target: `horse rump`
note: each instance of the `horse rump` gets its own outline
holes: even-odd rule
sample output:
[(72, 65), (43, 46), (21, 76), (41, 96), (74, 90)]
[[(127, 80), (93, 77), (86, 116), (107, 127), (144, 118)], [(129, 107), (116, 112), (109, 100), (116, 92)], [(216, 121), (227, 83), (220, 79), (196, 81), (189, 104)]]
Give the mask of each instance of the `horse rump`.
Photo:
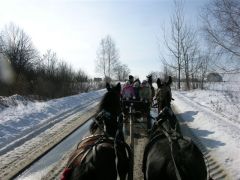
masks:
[(92, 179), (97, 180), (103, 180), (101, 179), (110, 180), (115, 180), (119, 177), (120, 180), (125, 180), (130, 172), (130, 167), (131, 169), (130, 162), (131, 154), (130, 149), (126, 143), (122, 142), (114, 143), (114, 140), (103, 137), (92, 136), (79, 144), (77, 149), (71, 154), (67, 167), (62, 175), (62, 180), (73, 180), (77, 179), (86, 180)]
[(170, 143), (168, 139), (164, 134), (160, 134), (148, 142), (145, 148), (143, 160), (143, 165), (142, 169), (144, 174), (144, 180), (155, 180), (159, 179), (168, 180), (180, 180), (178, 179), (185, 180), (207, 180), (207, 169), (205, 163), (204, 158), (201, 152), (198, 148), (190, 139), (184, 138), (180, 136), (175, 139), (172, 139)]

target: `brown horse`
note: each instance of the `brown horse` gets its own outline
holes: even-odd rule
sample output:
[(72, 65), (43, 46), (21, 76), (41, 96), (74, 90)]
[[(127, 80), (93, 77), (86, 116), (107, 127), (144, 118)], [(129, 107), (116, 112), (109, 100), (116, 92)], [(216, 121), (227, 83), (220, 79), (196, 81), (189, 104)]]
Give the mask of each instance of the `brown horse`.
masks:
[(156, 97), (158, 108), (158, 112), (159, 114), (161, 110), (166, 106), (170, 107), (170, 105), (172, 98), (171, 90), (170, 86), (172, 82), (172, 79), (170, 75), (169, 78), (167, 82), (164, 82), (162, 83), (159, 77), (157, 80), (157, 84), (158, 88), (157, 90)]
[(143, 165), (142, 169), (144, 174), (144, 179), (147, 180), (197, 180), (207, 180), (207, 169), (205, 163), (204, 158), (201, 152), (195, 144), (190, 139), (183, 137), (180, 133), (170, 127), (173, 127), (170, 123), (174, 121), (170, 120), (173, 116), (173, 113), (170, 108), (166, 107), (161, 111), (150, 133), (150, 139), (144, 150)]
[(91, 135), (80, 142), (77, 148), (71, 155), (69, 159), (67, 167), (62, 175), (62, 179), (67, 180), (65, 179), (98, 180), (114, 180), (118, 179), (123, 180), (130, 179), (131, 163), (132, 153), (128, 145), (124, 141), (122, 131), (122, 120), (120, 98), (120, 94), (121, 86), (119, 82), (115, 87), (111, 87), (107, 83), (107, 92), (100, 103), (99, 109), (96, 116), (94, 121), (91, 125), (90, 130)]

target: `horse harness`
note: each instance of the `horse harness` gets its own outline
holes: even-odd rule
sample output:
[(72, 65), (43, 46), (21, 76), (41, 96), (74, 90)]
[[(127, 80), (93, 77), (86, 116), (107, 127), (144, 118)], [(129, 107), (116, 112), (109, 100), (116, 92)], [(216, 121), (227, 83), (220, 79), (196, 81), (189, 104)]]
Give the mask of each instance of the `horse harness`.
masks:
[[(116, 138), (114, 138), (108, 135), (108, 134), (105, 130), (105, 128), (101, 126), (99, 122), (96, 120), (94, 120), (100, 129), (104, 134), (99, 134), (91, 135), (81, 140), (77, 147), (77, 150), (79, 150), (76, 155), (73, 156), (69, 161), (61, 177), (61, 180), (67, 180), (72, 171), (75, 166), (80, 166), (84, 161), (88, 154), (92, 151), (93, 155), (93, 159), (95, 162), (96, 158), (96, 151), (97, 145), (104, 143), (106, 143), (108, 144), (114, 149), (116, 157), (115, 162), (117, 168), (118, 158), (117, 155), (116, 143), (120, 143), (123, 144), (128, 155), (130, 154), (129, 150), (127, 147), (126, 143), (123, 141), (116, 140)], [(108, 119), (112, 115), (105, 111), (99, 113), (98, 117), (102, 118), (107, 116)], [(118, 171), (117, 169), (116, 170), (119, 177)], [(77, 162), (74, 160), (78, 159), (78, 161)]]
[(173, 154), (173, 141), (177, 141), (180, 137), (181, 138), (183, 137), (181, 136), (174, 131), (173, 134), (174, 132), (174, 137), (170, 136), (168, 132), (163, 129), (162, 130), (162, 131), (167, 138), (170, 144), (169, 147), (170, 145), (171, 153), (171, 157), (173, 161), (175, 173), (178, 180), (179, 180), (183, 179), (181, 177), (175, 161)]
[(164, 101), (164, 100), (169, 92), (170, 97), (171, 95), (172, 97), (171, 92), (171, 90), (169, 86), (162, 86), (162, 87), (157, 89), (156, 97), (157, 101)]
[[(146, 149), (144, 153), (143, 164), (143, 165), (142, 169), (144, 173), (146, 168), (144, 165), (146, 164), (146, 158), (147, 153), (153, 145), (156, 142), (163, 137), (167, 137), (167, 139), (168, 139), (171, 152), (171, 156), (174, 166), (175, 173), (178, 180), (182, 180), (174, 158), (173, 151), (173, 141), (179, 141), (177, 140), (182, 138), (182, 136), (180, 134), (175, 131), (167, 131), (163, 129), (165, 128), (161, 128), (161, 132), (158, 127), (158, 130), (157, 128), (156, 132), (160, 132), (160, 134), (159, 133), (152, 137), (150, 142), (147, 144)], [(173, 134), (172, 136), (170, 135), (169, 134), (169, 133)], [(162, 132), (164, 133), (161, 133)]]
[(105, 143), (109, 143), (111, 146), (113, 143), (113, 139), (105, 138), (104, 135), (98, 134), (96, 135), (92, 135), (85, 138), (78, 144), (77, 148), (77, 152), (69, 161), (66, 166), (62, 175), (61, 180), (67, 180), (72, 171), (75, 166), (80, 166), (84, 161), (87, 155), (92, 151), (93, 153), (93, 157), (95, 160), (96, 156), (96, 148), (98, 144)]
[(96, 135), (92, 135), (83, 139), (78, 145), (77, 148), (78, 149), (80, 150), (74, 158), (69, 162), (72, 163), (75, 159), (80, 158), (80, 160), (77, 165), (81, 165), (81, 162), (83, 162), (85, 158), (92, 149), (93, 155), (94, 160), (96, 157), (96, 149), (97, 145), (103, 143), (107, 143), (111, 145), (112, 146), (114, 140), (112, 139), (114, 138), (108, 138), (103, 135), (99, 134)]

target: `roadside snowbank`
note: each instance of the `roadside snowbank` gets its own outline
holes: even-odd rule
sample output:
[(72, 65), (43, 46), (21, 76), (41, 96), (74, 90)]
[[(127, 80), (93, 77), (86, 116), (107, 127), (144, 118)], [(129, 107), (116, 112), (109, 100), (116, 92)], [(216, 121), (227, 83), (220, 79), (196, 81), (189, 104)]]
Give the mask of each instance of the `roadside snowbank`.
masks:
[(232, 179), (240, 179), (240, 135), (239, 104), (239, 97), (233, 103), (230, 97), (223, 92), (209, 91), (202, 91), (198, 90), (189, 92), (181, 91), (173, 91), (173, 96), (175, 100), (173, 103), (177, 111), (187, 125), (195, 135), (199, 138), (202, 143), (211, 153), (220, 164), (225, 168)]
[[(43, 102), (34, 102), (22, 100), (19, 95), (14, 97), (16, 98), (11, 98), (5, 99), (5, 103), (10, 107), (0, 110), (0, 149), (6, 145), (14, 140), (24, 136), (28, 133), (35, 130), (46, 123), (55, 119), (59, 116), (62, 116), (67, 113), (77, 108), (82, 108), (86, 105), (95, 100), (100, 98), (107, 91), (103, 90), (98, 90), (100, 91), (95, 91), (67, 97), (63, 98), (55, 99), (49, 101)], [(17, 103), (13, 105), (12, 102)], [(11, 100), (14, 99), (14, 101)]]
[[(240, 93), (236, 93), (224, 91), (206, 91), (197, 90), (193, 91), (173, 91), (173, 96), (175, 100), (173, 104), (184, 121), (182, 124), (186, 124), (200, 140), (203, 145), (209, 150), (211, 154), (224, 168), (232, 179), (240, 179), (240, 120), (239, 116), (240, 102)], [(20, 103), (18, 106), (12, 106), (0, 111), (0, 149), (9, 143), (24, 136), (27, 132), (35, 130), (43, 125), (53, 121), (59, 119), (61, 123), (56, 124), (49, 129), (51, 133), (58, 129), (58, 126), (65, 127), (65, 123), (69, 123), (71, 118), (61, 121), (61, 118), (64, 119), (64, 115), (69, 114), (75, 116), (77, 112), (79, 112), (92, 102), (97, 102), (103, 95), (107, 91), (103, 90), (93, 92), (57, 99), (45, 102), (29, 102), (25, 105)], [(7, 165), (11, 160), (22, 156), (20, 150), (16, 158), (16, 153), (9, 153), (0, 157)], [(32, 146), (33, 142), (27, 141), (24, 145), (18, 148), (28, 149)], [(38, 143), (37, 139), (41, 140), (41, 135), (31, 140)]]
[(13, 95), (9, 97), (4, 97), (0, 96), (0, 112), (6, 108), (14, 106), (27, 105), (30, 101), (31, 103), (31, 100), (22, 96), (16, 94), (14, 95)]

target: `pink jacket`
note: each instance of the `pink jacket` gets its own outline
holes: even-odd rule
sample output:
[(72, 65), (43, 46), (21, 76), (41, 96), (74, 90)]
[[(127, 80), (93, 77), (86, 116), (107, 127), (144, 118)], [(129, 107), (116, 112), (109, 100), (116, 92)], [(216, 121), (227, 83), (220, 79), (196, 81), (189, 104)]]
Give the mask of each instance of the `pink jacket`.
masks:
[(133, 86), (131, 85), (126, 84), (123, 88), (122, 91), (122, 97), (125, 98), (133, 98), (135, 95)]

